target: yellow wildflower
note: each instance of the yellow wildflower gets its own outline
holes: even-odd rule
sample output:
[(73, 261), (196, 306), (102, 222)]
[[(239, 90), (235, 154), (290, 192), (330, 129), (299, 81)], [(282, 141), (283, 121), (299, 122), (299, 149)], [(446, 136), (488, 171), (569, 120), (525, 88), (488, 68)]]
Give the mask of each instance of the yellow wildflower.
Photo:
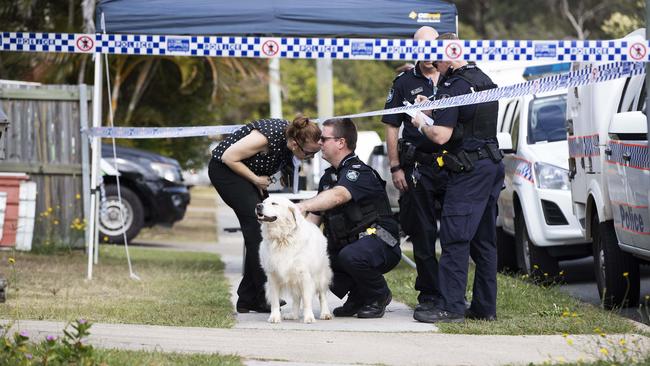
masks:
[(104, 236), (103, 239), (104, 242), (108, 242), (109, 238), (106, 236)]
[(606, 334), (601, 332), (599, 335), (604, 338), (605, 336), (606, 338)]
[(567, 344), (569, 345), (573, 345), (573, 340), (569, 338), (567, 338)]
[(565, 311), (562, 313), (562, 317), (567, 317), (571, 314), (567, 311)]
[(577, 317), (577, 314), (578, 313), (574, 312), (570, 315), (573, 317)]
[(624, 339), (620, 339), (619, 342), (620, 345), (622, 346), (626, 344), (626, 340)]
[(12, 265), (15, 264), (15, 259), (13, 257), (9, 257), (11, 258), (8, 258), (8, 263)]
[(52, 207), (48, 207), (47, 212), (50, 213), (53, 211)]
[(75, 196), (75, 199), (79, 200), (81, 197), (81, 196), (78, 192)]
[(567, 339), (568, 335), (567, 333), (563, 333), (562, 335), (565, 339), (566, 337)]
[(609, 353), (607, 349), (603, 347), (604, 348), (600, 348), (599, 351), (602, 354), (606, 356), (610, 354)]
[(533, 268), (535, 269), (539, 269), (539, 266), (535, 264), (534, 266), (533, 264)]
[(601, 333), (601, 329), (598, 327), (596, 328), (594, 328), (594, 332), (599, 333)]

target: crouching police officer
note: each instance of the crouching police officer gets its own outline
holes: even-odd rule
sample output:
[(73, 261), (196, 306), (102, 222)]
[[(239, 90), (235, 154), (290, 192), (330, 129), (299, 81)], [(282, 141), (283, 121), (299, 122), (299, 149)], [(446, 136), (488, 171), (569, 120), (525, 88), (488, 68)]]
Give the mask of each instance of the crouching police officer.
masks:
[[(466, 318), (492, 320), (496, 318), (497, 271), (496, 236), (496, 204), (504, 179), (504, 168), (501, 160), (503, 156), (498, 147), (496, 137), (498, 101), (434, 110), (435, 124), (429, 127), (420, 117), (413, 119), (413, 124), (426, 136), (445, 150), (437, 161), (450, 172), (441, 218), (440, 237), (442, 252), (439, 264), (439, 281), (442, 298), (440, 306), (414, 313), (414, 319), (423, 322), (458, 322)], [(494, 88), (495, 84), (479, 68), (464, 61), (435, 61), (434, 65), (442, 76), (438, 84), (437, 98), (451, 97)], [(464, 297), (466, 289), (468, 264), (470, 255), (476, 266), (471, 306), (466, 310)], [(443, 34), (438, 39), (459, 39), (453, 34)], [(418, 97), (417, 102), (425, 101), (423, 97)]]
[[(447, 171), (433, 165), (433, 153), (439, 151), (439, 147), (423, 135), (410, 123), (411, 117), (405, 113), (382, 116), (382, 120), (386, 125), (386, 139), (392, 182), (400, 192), (400, 201), (399, 222), (402, 230), (412, 241), (417, 273), (414, 288), (419, 291), (417, 311), (422, 308), (431, 307), (440, 296), (438, 282), (438, 265), (435, 249), (437, 236), (436, 205), (442, 206), (447, 180)], [(386, 100), (385, 109), (403, 106), (404, 100), (412, 104), (419, 94), (430, 98), (434, 95), (439, 74), (430, 61), (418, 61), (413, 69), (404, 72), (396, 77)], [(437, 31), (431, 27), (425, 26), (418, 29), (414, 36), (415, 40), (435, 40), (438, 35)], [(402, 138), (398, 139), (399, 129), (403, 125)]]
[(385, 183), (376, 171), (362, 162), (354, 153), (357, 137), (356, 127), (351, 119), (329, 119), (323, 123), (320, 145), (323, 156), (332, 166), (327, 169), (319, 184), (319, 194), (313, 198), (297, 204), (302, 212), (309, 212), (308, 219), (318, 225), (324, 222), (324, 232), (328, 240), (328, 250), (334, 275), (330, 289), (338, 298), (348, 297), (344, 305), (333, 310), (333, 314), (338, 317), (379, 318), (384, 315), (385, 309), (392, 299), (391, 294), (383, 275), (398, 265), (401, 255), (398, 237), (398, 222), (393, 218), (385, 188)]

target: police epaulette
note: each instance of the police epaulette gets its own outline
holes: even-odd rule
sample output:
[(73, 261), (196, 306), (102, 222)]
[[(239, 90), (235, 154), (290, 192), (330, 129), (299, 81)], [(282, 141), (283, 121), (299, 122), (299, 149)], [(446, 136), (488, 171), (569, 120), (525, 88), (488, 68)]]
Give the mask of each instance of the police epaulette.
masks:
[(405, 72), (402, 72), (398, 74), (393, 80), (394, 83), (398, 78), (399, 78), (405, 74)]

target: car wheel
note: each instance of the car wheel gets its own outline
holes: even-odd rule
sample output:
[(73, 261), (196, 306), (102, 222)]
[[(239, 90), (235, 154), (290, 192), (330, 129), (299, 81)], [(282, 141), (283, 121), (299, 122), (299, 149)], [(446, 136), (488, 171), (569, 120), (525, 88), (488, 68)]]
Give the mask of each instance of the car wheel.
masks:
[(517, 256), (517, 263), (522, 272), (530, 276), (534, 281), (544, 284), (549, 284), (557, 280), (559, 273), (559, 267), (557, 259), (549, 255), (547, 250), (543, 247), (539, 247), (533, 244), (528, 234), (524, 217), (522, 212), (518, 211), (515, 217), (515, 244)]
[[(110, 184), (104, 187), (105, 196), (100, 205), (99, 222), (100, 242), (105, 241), (112, 243), (124, 244), (124, 233), (126, 233), (126, 237), (129, 242), (137, 235), (143, 226), (144, 220), (144, 211), (143, 206), (138, 196), (132, 190), (125, 186), (121, 186), (120, 190), (122, 201), (120, 202), (116, 185)], [(122, 223), (122, 218), (124, 221), (124, 226)]]
[(496, 230), (497, 262), (497, 270), (501, 272), (514, 272), (518, 270), (514, 238), (505, 232), (501, 227), (497, 227)]
[(612, 221), (601, 223), (595, 214), (591, 226), (593, 243), (594, 261), (594, 266), (598, 289), (603, 306), (608, 309), (619, 307), (634, 306), (638, 304), (640, 292), (640, 283), (639, 264), (633, 256), (620, 250)]

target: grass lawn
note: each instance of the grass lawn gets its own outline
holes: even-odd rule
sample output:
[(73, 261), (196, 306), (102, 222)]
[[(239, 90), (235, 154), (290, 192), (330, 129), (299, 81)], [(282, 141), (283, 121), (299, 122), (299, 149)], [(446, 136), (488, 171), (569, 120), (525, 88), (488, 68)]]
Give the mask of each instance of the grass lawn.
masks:
[[(442, 333), (474, 334), (517, 335), (562, 334), (627, 333), (635, 330), (631, 323), (614, 312), (606, 311), (571, 297), (552, 287), (543, 288), (523, 279), (499, 274), (498, 279), (497, 312), (498, 320), (494, 322), (478, 321), (467, 321), (463, 323), (438, 325)], [(416, 271), (401, 261), (399, 266), (385, 276), (396, 299), (413, 307), (417, 304), (417, 294), (413, 287)], [(467, 298), (471, 300), (471, 286), (473, 279), (473, 266), (469, 274)], [(412, 258), (412, 253), (406, 252), (408, 256)]]
[[(54, 320), (65, 321), (82, 318), (97, 322), (206, 327), (230, 327), (234, 324), (233, 307), (230, 301), (229, 285), (222, 272), (223, 264), (216, 254), (168, 251), (151, 249), (130, 248), (134, 271), (142, 281), (130, 280), (123, 246), (102, 245), (100, 249), (99, 264), (94, 267), (94, 280), (85, 281), (87, 260), (83, 251), (61, 252), (57, 254), (44, 255), (18, 252), (0, 252), (0, 273), (10, 282), (6, 303), (0, 305), (0, 318), (11, 319)], [(10, 256), (15, 259), (15, 265), (8, 264)]]
[(99, 359), (103, 360), (107, 365), (116, 366), (146, 365), (151, 366), (183, 365), (192, 366), (237, 366), (242, 365), (241, 358), (237, 356), (227, 356), (215, 354), (190, 354), (170, 353), (135, 351), (111, 350), (103, 350), (97, 349), (95, 351)]

